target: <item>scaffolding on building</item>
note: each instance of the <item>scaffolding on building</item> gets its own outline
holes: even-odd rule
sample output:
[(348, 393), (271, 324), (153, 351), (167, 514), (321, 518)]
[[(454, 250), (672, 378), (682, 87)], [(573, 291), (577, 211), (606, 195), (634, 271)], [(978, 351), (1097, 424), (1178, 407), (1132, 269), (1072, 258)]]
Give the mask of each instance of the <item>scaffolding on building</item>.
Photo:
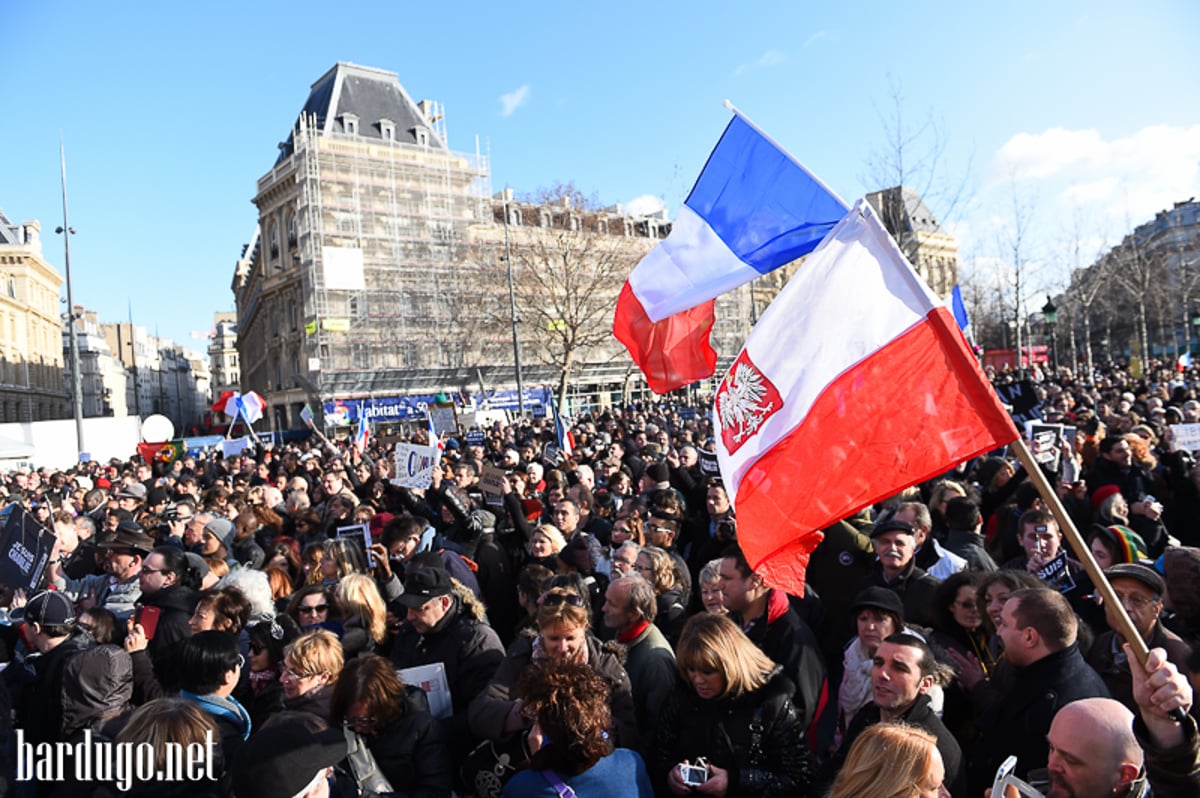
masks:
[(371, 371), (464, 366), (464, 350), (446, 343), (464, 339), (472, 324), (470, 292), (462, 292), (478, 275), (464, 273), (469, 226), (484, 221), (491, 186), (487, 161), (483, 156), (455, 153), (441, 146), (444, 116), (437, 104), (422, 104), (422, 112), (432, 113), (430, 135), (419, 136), (416, 144), (323, 130), (314, 115), (302, 115), (293, 135), (293, 161), (297, 184), (296, 234), (304, 301), (307, 372), (321, 371), (321, 384), (340, 372)]

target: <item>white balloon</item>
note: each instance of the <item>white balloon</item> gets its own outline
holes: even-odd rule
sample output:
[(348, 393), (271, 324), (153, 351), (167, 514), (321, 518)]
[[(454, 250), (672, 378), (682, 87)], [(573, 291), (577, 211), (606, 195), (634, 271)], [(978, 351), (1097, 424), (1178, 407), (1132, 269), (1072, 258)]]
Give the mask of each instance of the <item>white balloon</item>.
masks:
[(143, 442), (150, 443), (161, 443), (171, 440), (175, 434), (175, 429), (171, 420), (162, 414), (155, 414), (147, 417), (142, 423), (141, 433)]

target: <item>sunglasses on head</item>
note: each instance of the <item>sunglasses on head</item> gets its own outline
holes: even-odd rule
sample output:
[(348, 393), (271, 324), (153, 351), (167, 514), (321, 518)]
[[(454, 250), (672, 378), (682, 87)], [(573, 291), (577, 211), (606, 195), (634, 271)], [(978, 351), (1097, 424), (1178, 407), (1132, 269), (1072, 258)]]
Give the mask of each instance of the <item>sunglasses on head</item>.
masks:
[(576, 594), (565, 594), (547, 593), (540, 597), (538, 601), (539, 606), (555, 607), (565, 603), (574, 607), (582, 607), (586, 606), (585, 600), (580, 596)]

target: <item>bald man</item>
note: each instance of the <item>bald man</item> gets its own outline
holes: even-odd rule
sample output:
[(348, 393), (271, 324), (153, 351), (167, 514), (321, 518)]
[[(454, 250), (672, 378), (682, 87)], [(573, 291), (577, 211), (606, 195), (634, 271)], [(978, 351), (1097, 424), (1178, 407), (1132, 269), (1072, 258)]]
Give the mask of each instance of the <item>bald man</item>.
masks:
[(1047, 736), (1050, 752), (1047, 766), (1050, 782), (1049, 798), (1086, 798), (1090, 796), (1139, 794), (1131, 787), (1140, 779), (1144, 759), (1142, 751), (1133, 734), (1134, 714), (1120, 702), (1106, 698), (1085, 698), (1066, 705), (1055, 716)]
[(1107, 698), (1084, 698), (1065, 705), (1055, 716), (1046, 739), (1049, 744), (1048, 774), (1050, 782), (1047, 798), (1139, 798), (1150, 795), (1156, 798), (1191, 797), (1200, 795), (1200, 752), (1195, 721), (1189, 716), (1180, 724), (1166, 714), (1173, 708), (1188, 709), (1194, 696), (1186, 677), (1167, 659), (1165, 649), (1153, 648), (1144, 667), (1140, 666), (1126, 644), (1125, 650), (1130, 659), (1133, 693), (1140, 714), (1136, 716), (1120, 702)]

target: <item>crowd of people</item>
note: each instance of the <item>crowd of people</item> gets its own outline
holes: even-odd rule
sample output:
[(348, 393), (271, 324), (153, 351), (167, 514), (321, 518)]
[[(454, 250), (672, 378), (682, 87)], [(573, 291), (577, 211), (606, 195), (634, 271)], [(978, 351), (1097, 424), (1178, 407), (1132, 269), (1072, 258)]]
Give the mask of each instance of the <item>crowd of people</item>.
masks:
[[(829, 526), (811, 559), (804, 595), (788, 595), (756, 575), (738, 543), (755, 530), (740, 528), (728, 492), (711, 466), (715, 430), (704, 409), (661, 403), (579, 414), (562, 449), (552, 422), (529, 420), (443, 436), (441, 461), (427, 490), (397, 486), (385, 440), (366, 446), (297, 442), (229, 458), (193, 452), (171, 462), (89, 462), (62, 471), (22, 470), (0, 476), (7, 512), (23, 512), (55, 535), (43, 586), (4, 592), (10, 626), (0, 626), (4, 713), (3, 778), (16, 795), (117, 795), (104, 778), (18, 781), (16, 733), (31, 744), (101, 740), (149, 744), (163, 767), (169, 743), (217, 739), (210, 775), (198, 781), (139, 778), (128, 794), (166, 796), (674, 796), (983, 796), (1006, 757), (1017, 756), (1014, 773), (1050, 796), (1200, 796), (1200, 759), (1191, 682), (1200, 669), (1200, 468), (1170, 445), (1172, 424), (1200, 423), (1200, 394), (1182, 383), (1137, 381), (1115, 371), (1087, 384), (1065, 375), (1027, 382), (1045, 423), (1070, 427), (1046, 473), (1152, 654), (1140, 663), (1024, 470), (1000, 450)], [(409, 439), (432, 445), (423, 429)]]

